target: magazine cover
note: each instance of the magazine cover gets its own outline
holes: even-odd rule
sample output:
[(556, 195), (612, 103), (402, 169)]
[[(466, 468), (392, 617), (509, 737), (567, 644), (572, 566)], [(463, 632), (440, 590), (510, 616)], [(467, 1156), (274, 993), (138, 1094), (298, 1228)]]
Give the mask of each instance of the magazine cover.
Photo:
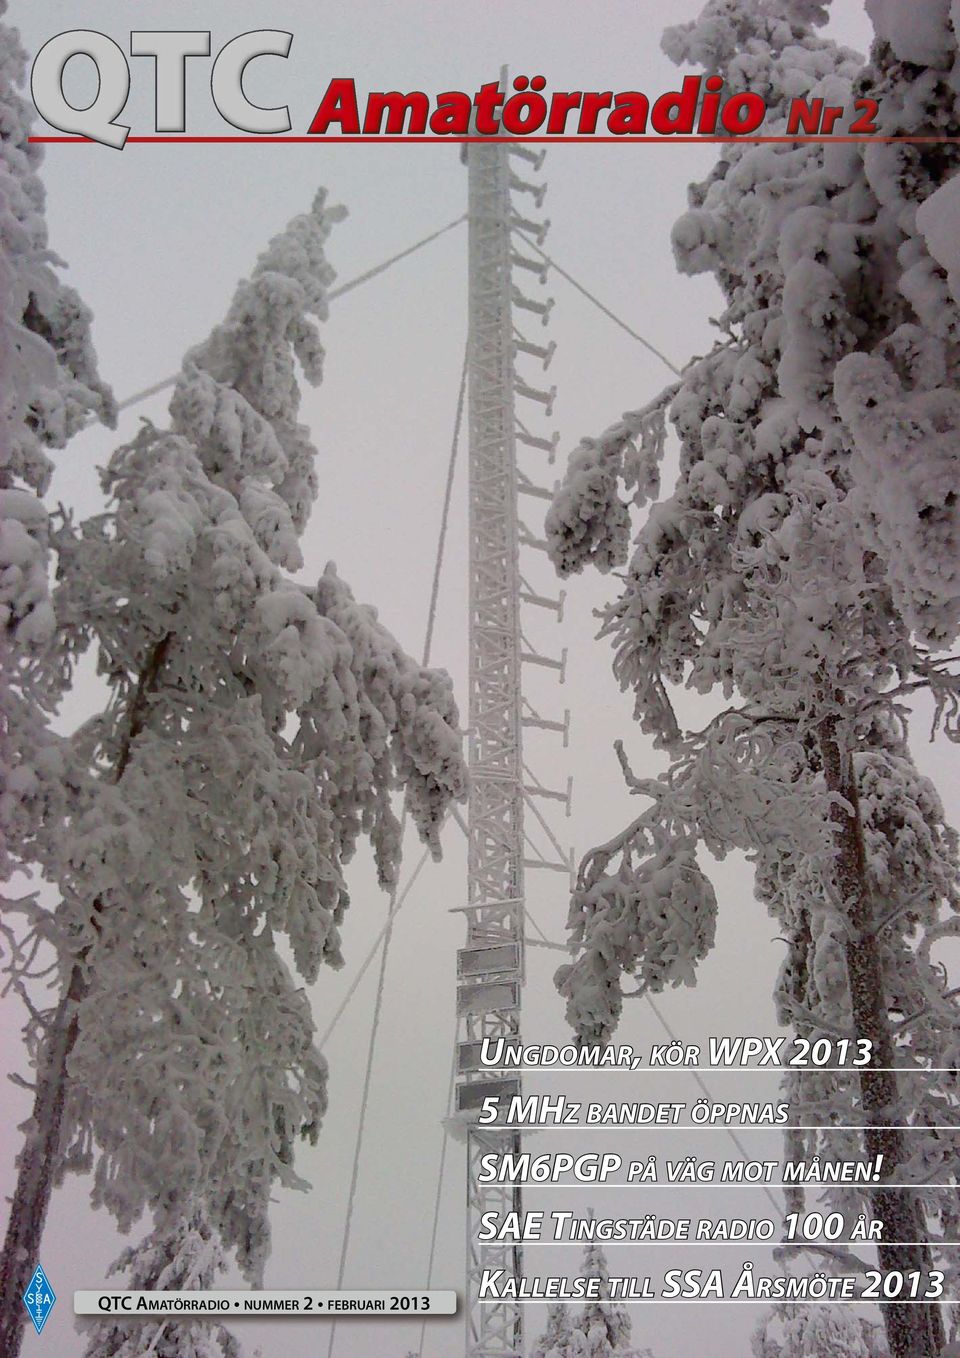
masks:
[(486, 3), (0, 0), (0, 988), (2, 1007), (0, 1358), (950, 1358), (960, 1354), (960, 809), (955, 768), (960, 719), (960, 13), (958, 0), (712, 0)]

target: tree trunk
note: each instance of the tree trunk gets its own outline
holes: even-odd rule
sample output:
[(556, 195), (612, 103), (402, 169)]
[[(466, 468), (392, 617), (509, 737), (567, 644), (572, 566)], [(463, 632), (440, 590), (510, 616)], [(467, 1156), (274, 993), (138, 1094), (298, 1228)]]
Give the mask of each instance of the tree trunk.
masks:
[(42, 1068), (38, 1071), (35, 1097), (29, 1132), (20, 1158), (18, 1175), (0, 1265), (0, 1358), (18, 1358), (28, 1317), (22, 1298), (39, 1260), (39, 1250), (58, 1163), (67, 1090), (67, 1064), (80, 1030), (76, 1010), (86, 988), (80, 965), (76, 965), (57, 1009)]
[[(850, 921), (845, 952), (854, 1029), (858, 1038), (872, 1042), (871, 1066), (860, 1070), (861, 1106), (870, 1127), (863, 1133), (867, 1156), (883, 1155), (881, 1179), (895, 1182), (905, 1157), (902, 1133), (895, 1129), (902, 1122), (891, 1032), (878, 942), (872, 931), (873, 911), (867, 878), (859, 800), (851, 755), (841, 742), (838, 717), (832, 715), (820, 722), (819, 737), (827, 789), (848, 805), (832, 805), (830, 815), (837, 828), (836, 882)], [(931, 1268), (931, 1253), (926, 1242), (926, 1223), (922, 1209), (914, 1193), (880, 1188), (872, 1191), (873, 1218), (883, 1222), (883, 1238), (902, 1244), (877, 1243), (881, 1270), (926, 1272)], [(882, 1306), (888, 1345), (893, 1358), (938, 1358), (945, 1338), (938, 1306), (894, 1303)]]
[[(73, 963), (67, 987), (59, 1002), (37, 1080), (33, 1111), (24, 1147), (19, 1160), (18, 1176), (0, 1263), (0, 1358), (18, 1358), (28, 1315), (21, 1299), (39, 1259), (39, 1250), (58, 1167), (69, 1077), (67, 1067), (79, 1034), (78, 1007), (89, 989), (86, 968), (89, 950), (84, 950)], [(142, 668), (128, 711), (127, 724), (114, 773), (114, 782), (121, 778), (129, 762), (134, 740), (144, 729), (149, 703), (174, 637), (169, 632), (151, 650)], [(103, 904), (98, 897), (91, 906), (94, 926)]]

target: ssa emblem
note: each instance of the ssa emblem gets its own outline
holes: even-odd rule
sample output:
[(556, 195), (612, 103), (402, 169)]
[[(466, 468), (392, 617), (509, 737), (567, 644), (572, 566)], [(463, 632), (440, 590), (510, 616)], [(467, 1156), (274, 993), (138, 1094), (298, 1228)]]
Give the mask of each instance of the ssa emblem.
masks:
[(42, 1331), (56, 1300), (56, 1296), (41, 1266), (38, 1265), (23, 1297), (23, 1301), (38, 1334)]

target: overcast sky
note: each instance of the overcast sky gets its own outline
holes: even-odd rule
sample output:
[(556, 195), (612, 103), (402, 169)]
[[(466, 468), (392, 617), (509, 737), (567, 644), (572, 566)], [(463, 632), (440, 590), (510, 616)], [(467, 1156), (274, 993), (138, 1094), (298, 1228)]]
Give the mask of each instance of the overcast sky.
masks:
[[(101, 371), (121, 399), (175, 372), (186, 347), (207, 335), (264, 243), (324, 185), (351, 214), (331, 235), (328, 255), (344, 281), (455, 218), (465, 210), (466, 174), (452, 146), (303, 146), (53, 146), (44, 162), (51, 244), (69, 263), (69, 277), (93, 309)], [(466, 324), (466, 233), (463, 226), (332, 306), (325, 382), (303, 405), (319, 448), (320, 496), (306, 537), (307, 578), (330, 560), (413, 654), (421, 650)], [(699, 0), (603, 0), (589, 8), (566, 0), (488, 0), (469, 7), (444, 0), (214, 4), (212, 0), (139, 0), (138, 27), (211, 29), (215, 50), (238, 32), (266, 26), (294, 33), (290, 59), (254, 63), (247, 86), (253, 99), (290, 105), (295, 130), (304, 130), (331, 76), (354, 76), (360, 89), (474, 89), (508, 63), (512, 73), (545, 74), (549, 88), (667, 90), (678, 74), (659, 51), (660, 24), (695, 15)], [(399, 919), (392, 949), (346, 1283), (368, 1286), (423, 1286), (454, 1025), (455, 953), (463, 941), (464, 859), (462, 836), (452, 829), (443, 866), (425, 870)], [(719, 298), (710, 282), (677, 277), (669, 246), (670, 224), (684, 210), (686, 184), (706, 173), (714, 155), (708, 146), (556, 146), (546, 160), (548, 253), (677, 363), (710, 347)], [(618, 692), (591, 611), (607, 597), (610, 585), (588, 577), (569, 582), (563, 626), (530, 623), (543, 651), (570, 650), (566, 690), (538, 683), (535, 699), (549, 717), (573, 709), (570, 749), (546, 738), (530, 746), (536, 773), (551, 786), (574, 774), (573, 817), (553, 824), (581, 853), (632, 818), (611, 746), (622, 735), (636, 767), (653, 773), (661, 764), (631, 723), (631, 701)], [(314, 1189), (279, 1196), (268, 1285), (324, 1288), (335, 1283), (375, 983), (369, 971), (330, 1043), (331, 1108), (317, 1148), (301, 1150), (297, 1167)], [(703, 1042), (710, 1033), (772, 1032), (771, 987), (782, 953), (742, 861), (711, 867), (721, 906), (717, 949), (701, 968), (699, 988), (663, 996), (662, 1011), (683, 1039)], [(561, 453), (655, 395), (671, 374), (557, 277), (552, 337)], [(27, 1337), (27, 1356), (81, 1354), (70, 1311), (73, 1288), (98, 1287), (121, 1244), (108, 1218), (89, 1209), (86, 1185), (75, 1181), (55, 1196), (41, 1258), (60, 1299), (42, 1337)], [(664, 1358), (700, 1351), (706, 1321), (717, 1358), (741, 1358), (757, 1311), (633, 1308), (634, 1340)], [(451, 671), (466, 713), (466, 483), (458, 477), (433, 661)], [(77, 26), (98, 29), (127, 49), (133, 7), (118, 0), (11, 0), (9, 13), (31, 55), (54, 33)], [(323, 976), (312, 994), (319, 1031), (325, 1030), (380, 926), (387, 905), (363, 856), (352, 869), (353, 903), (344, 929), (346, 968)], [(123, 418), (119, 437), (98, 429), (75, 441), (60, 459), (52, 495), (84, 515), (100, 506), (96, 470), (143, 413), (161, 420), (164, 402), (155, 398)], [(435, 1285), (463, 1288), (464, 1152), (454, 1144), (448, 1156)], [(573, 1097), (695, 1099), (700, 1093), (687, 1076), (667, 1075), (654, 1085), (623, 1076), (550, 1078), (541, 1087)], [(530, 951), (523, 1026), (528, 1039), (563, 1040), (567, 1030), (551, 978), (559, 953)], [(417, 1345), (418, 1325), (352, 1322), (339, 1326), (335, 1358), (399, 1358)], [(242, 1327), (250, 1349), (301, 1358), (327, 1350), (322, 1324), (290, 1320)], [(661, 1196), (606, 1191), (593, 1196), (529, 1194), (530, 1206), (591, 1205), (603, 1216), (665, 1210)], [(530, 876), (530, 908), (550, 938), (562, 939), (567, 902), (562, 878)], [(764, 1214), (769, 1208), (759, 1190), (709, 1195), (696, 1190), (670, 1203), (679, 1212)], [(196, 61), (187, 87), (190, 131), (227, 132), (210, 106), (207, 63)], [(562, 1148), (658, 1150), (680, 1146), (650, 1134), (598, 1133)], [(151, 62), (140, 59), (126, 118), (139, 133), (152, 131)], [(870, 34), (859, 0), (835, 0), (834, 35), (864, 51)], [(462, 1318), (428, 1325), (425, 1358), (452, 1358), (463, 1351)], [(649, 1007), (632, 1007), (620, 1035), (642, 1047), (665, 1037)], [(576, 1272), (577, 1250), (530, 1250), (526, 1272)], [(717, 1075), (725, 1096), (776, 1097), (773, 1078)], [(637, 1273), (650, 1262), (640, 1249), (610, 1250), (612, 1271)], [(67, 727), (98, 701), (89, 677), (63, 714)], [(679, 1148), (723, 1156), (733, 1151), (719, 1132)], [(545, 561), (524, 564), (544, 593), (557, 591)], [(696, 1266), (705, 1251), (663, 1251), (662, 1264)], [(778, 1153), (776, 1135), (745, 1131), (759, 1156)], [(8, 1120), (1, 1170), (4, 1188), (12, 1179), (12, 1119)], [(8, 1001), (4, 1029), (13, 1034), (21, 1019)], [(548, 486), (561, 470), (544, 462), (538, 473)], [(10, 1068), (20, 1061), (14, 1037), (6, 1052)], [(542, 1312), (529, 1310), (531, 1330), (541, 1328)]]

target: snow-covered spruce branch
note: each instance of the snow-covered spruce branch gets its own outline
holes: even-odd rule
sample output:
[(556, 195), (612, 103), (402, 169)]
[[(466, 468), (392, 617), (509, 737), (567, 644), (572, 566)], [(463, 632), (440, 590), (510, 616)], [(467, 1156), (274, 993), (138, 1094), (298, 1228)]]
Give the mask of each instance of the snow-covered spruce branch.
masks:
[(715, 895), (695, 856), (698, 842), (720, 855), (735, 847), (755, 850), (762, 846), (787, 862), (802, 854), (806, 862), (828, 865), (834, 848), (822, 811), (828, 800), (823, 789), (793, 782), (791, 764), (778, 765), (776, 739), (736, 713), (687, 745), (684, 756), (660, 779), (641, 779), (632, 773), (621, 743), (616, 750), (630, 794), (649, 798), (652, 804), (617, 835), (584, 855), (567, 919), (574, 961), (557, 972), (557, 985), (568, 1001), (567, 1016), (582, 1040), (607, 1040), (616, 1026), (625, 996), (620, 979), (626, 975), (637, 977), (642, 991), (660, 992), (666, 985), (695, 984), (696, 968), (712, 947), (717, 906)]
[(534, 1343), (531, 1358), (653, 1358), (648, 1349), (636, 1350), (631, 1343), (632, 1326), (627, 1309), (610, 1300), (609, 1267), (605, 1253), (599, 1243), (591, 1242), (585, 1246), (580, 1266), (580, 1276), (599, 1280), (599, 1297), (574, 1310), (564, 1303), (549, 1305), (545, 1329)]
[[(670, 758), (660, 793), (642, 778), (633, 787), (652, 798), (651, 810), (589, 860), (570, 911), (575, 961), (559, 974), (571, 1018), (584, 1032), (607, 1037), (618, 1018), (620, 976), (642, 972), (645, 939), (662, 976), (679, 975), (656, 904), (682, 937), (689, 972), (701, 960), (707, 930), (686, 931), (669, 893), (651, 894), (642, 867), (680, 832), (715, 853), (745, 848), (755, 866), (757, 891), (789, 944), (775, 994), (782, 1019), (870, 1038), (878, 1067), (859, 1076), (860, 1109), (881, 1128), (863, 1139), (868, 1153), (884, 1153), (886, 1174), (924, 1178), (926, 1162), (956, 1178), (960, 1162), (923, 1124), (951, 1120), (958, 1092), (910, 1074), (960, 1060), (951, 990), (929, 952), (960, 909), (956, 838), (934, 788), (917, 770), (908, 748), (909, 698), (919, 682), (933, 691), (936, 727), (956, 732), (957, 685), (943, 656), (960, 630), (960, 498), (957, 494), (960, 175), (953, 155), (936, 162), (879, 140), (844, 152), (811, 143), (722, 147), (713, 173), (690, 189), (690, 207), (673, 229), (674, 251), (681, 272), (714, 274), (726, 301), (718, 326), (740, 341), (684, 368), (668, 411), (681, 447), (677, 483), (641, 520), (630, 550), (630, 508), (618, 491), (623, 428), (578, 449), (550, 514), (552, 556), (561, 573), (627, 563), (602, 617), (601, 636), (614, 647), (614, 675), (634, 696), (637, 721)], [(809, 1), (708, 0), (699, 19), (667, 31), (664, 47), (676, 62), (722, 74), (729, 87), (763, 88), (773, 131), (798, 93), (851, 108), (854, 92), (878, 100), (883, 130), (956, 138), (958, 55), (951, 26), (914, 6), (906, 23), (894, 5), (871, 8), (879, 39), (870, 65), (816, 33), (826, 7)], [(896, 1241), (955, 1238), (958, 1202), (946, 1191), (919, 1199), (879, 1191), (873, 1205)], [(819, 1114), (825, 1129), (809, 1139), (822, 1156), (856, 1155), (859, 1138), (826, 1125), (852, 1121), (852, 1086), (816, 1075), (798, 1093), (799, 1110)], [(735, 738), (729, 711), (698, 737), (683, 737), (669, 698), (679, 684), (782, 719)], [(885, 1307), (887, 1337), (893, 1358), (936, 1358), (944, 1332), (934, 1307)], [(881, 1267), (926, 1269), (930, 1249), (881, 1246)], [(859, 1353), (869, 1341), (838, 1321), (835, 1336)], [(705, 906), (708, 887), (691, 870), (685, 889)], [(917, 1126), (908, 1143), (888, 1125), (895, 1117)], [(763, 1337), (763, 1355), (802, 1351)], [(952, 1250), (941, 1261), (952, 1283), (960, 1276)]]
[[(29, 142), (33, 110), (21, 93), (27, 59), (14, 30), (0, 24), (0, 370), (0, 796), (0, 876), (5, 882), (18, 872), (28, 873), (42, 855), (39, 839), (48, 821), (68, 815), (72, 788), (60, 743), (48, 723), (64, 690), (67, 675), (48, 584), (56, 561), (51, 518), (44, 502), (53, 468), (50, 452), (62, 448), (92, 417), (112, 426), (116, 411), (110, 392), (99, 379), (90, 334), (91, 315), (74, 290), (63, 285), (47, 238), (44, 189), (37, 173), (42, 151)], [(37, 965), (39, 946), (53, 938), (44, 910), (23, 899), (3, 902), (8, 984), (18, 992), (28, 1011), (28, 1042), (53, 1053), (65, 1030), (34, 1001), (34, 989), (44, 978), (47, 962)], [(0, 1352), (16, 1354), (25, 1313), (18, 1303), (30, 1275), (33, 1238), (12, 1218), (0, 1268)], [(47, 1118), (47, 1128), (34, 1127), (34, 1146), (47, 1136), (46, 1145), (55, 1156), (61, 1109), (37, 1080), (35, 1112)], [(46, 1203), (50, 1187), (37, 1163), (21, 1165), (33, 1195)], [(7, 12), (6, 0), (0, 0), (0, 19)]]
[(638, 507), (659, 494), (659, 468), (665, 445), (665, 411), (678, 388), (673, 384), (638, 411), (628, 412), (597, 439), (585, 438), (571, 456), (564, 477), (545, 519), (545, 530), (550, 556), (560, 574), (565, 575), (580, 571), (588, 563), (605, 573), (627, 561), (630, 527), (628, 503), (620, 499), (620, 487)]
[[(298, 540), (317, 489), (313, 445), (298, 419), (298, 373), (319, 382), (324, 358), (317, 322), (326, 319), (326, 235), (339, 215), (320, 196), (273, 241), (237, 292), (225, 321), (187, 357), (173, 394), (169, 430), (148, 424), (113, 456), (103, 478), (111, 510), (60, 534), (61, 580), (54, 603), (72, 657), (93, 645), (112, 697), (101, 715), (80, 728), (68, 749), (81, 794), (68, 826), (44, 826), (44, 871), (61, 888), (64, 992), (54, 1040), (37, 1051), (44, 1128), (58, 1106), (63, 1129), (30, 1139), (21, 1160), (23, 1189), (14, 1205), (15, 1248), (32, 1258), (44, 1211), (36, 1192), (62, 1169), (57, 1147), (83, 1146), (94, 1170), (94, 1203), (108, 1206), (124, 1230), (149, 1208), (156, 1233), (127, 1263), (146, 1273), (173, 1249), (197, 1211), (217, 1249), (235, 1250), (248, 1277), (259, 1277), (269, 1248), (268, 1205), (273, 1184), (303, 1187), (293, 1167), (296, 1140), (316, 1137), (326, 1106), (326, 1074), (302, 983), (341, 961), (340, 927), (349, 901), (343, 870), (362, 834), (372, 841), (382, 884), (396, 881), (401, 837), (390, 793), (401, 787), (417, 829), (436, 855), (443, 812), (466, 789), (457, 712), (448, 676), (410, 660), (368, 608), (357, 603), (332, 566), (307, 589), (285, 573), (301, 566)], [(91, 1352), (112, 1352), (110, 1336), (91, 1339)]]
[(863, 1275), (875, 1267), (874, 1263), (864, 1260), (844, 1245), (832, 1245), (821, 1242), (802, 1241), (782, 1243), (772, 1250), (773, 1259), (781, 1263), (789, 1263), (793, 1257), (800, 1253), (812, 1254), (828, 1263), (837, 1274), (848, 1273)]
[[(0, 546), (0, 852), (0, 877), (5, 879), (32, 860), (33, 839), (47, 804), (59, 797), (62, 769), (48, 720), (62, 692), (64, 676), (48, 582), (54, 562), (50, 517), (44, 501), (53, 469), (50, 453), (61, 448), (92, 416), (112, 425), (116, 412), (111, 394), (98, 377), (90, 335), (91, 315), (74, 290), (61, 282), (57, 258), (49, 248), (44, 212), (45, 196), (38, 172), (42, 149), (28, 141), (34, 111), (20, 93), (27, 59), (14, 30), (0, 24), (0, 116), (4, 130), (0, 146)], [(6, 0), (0, 0), (0, 19), (6, 13)]]

